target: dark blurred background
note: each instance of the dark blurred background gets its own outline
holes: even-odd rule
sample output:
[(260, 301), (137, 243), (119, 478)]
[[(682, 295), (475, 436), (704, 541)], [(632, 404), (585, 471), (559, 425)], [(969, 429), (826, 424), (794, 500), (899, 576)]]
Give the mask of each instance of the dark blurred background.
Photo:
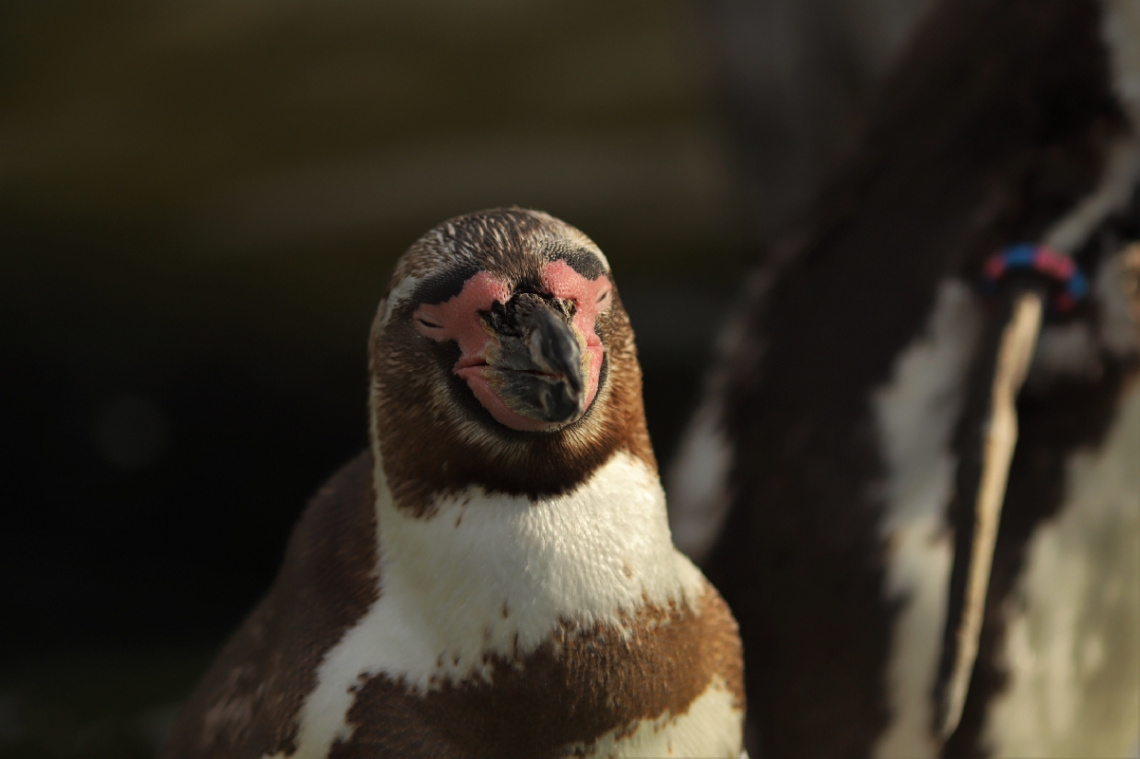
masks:
[(639, 339), (651, 433), (664, 462), (685, 421), (718, 321), (745, 269), (848, 145), (877, 78), (908, 29), (923, 0), (721, 0), (696, 5), (670, 0), (503, 0), (388, 3), (344, 0), (5, 0), (0, 6), (0, 460), (4, 489), (0, 556), (0, 755), (16, 757), (149, 757), (202, 667), (271, 580), (293, 521), (321, 482), (365, 444), (365, 338), (393, 261), (421, 233), (448, 216), (513, 203), (546, 210), (585, 230), (609, 255)]

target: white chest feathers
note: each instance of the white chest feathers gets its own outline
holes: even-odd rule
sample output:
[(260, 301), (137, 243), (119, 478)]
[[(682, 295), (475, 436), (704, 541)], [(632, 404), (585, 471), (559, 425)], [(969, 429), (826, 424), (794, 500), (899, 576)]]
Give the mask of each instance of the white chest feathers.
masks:
[(376, 473), (380, 597), (325, 658), (318, 671), (318, 683), (302, 709), (298, 745), (321, 756), (335, 740), (348, 738), (353, 730), (345, 718), (354, 698), (353, 684), (381, 672), (415, 692), (426, 693), (442, 683), (491, 678), (489, 655), (509, 659), (535, 651), (569, 620), (587, 627), (597, 623), (621, 626), (623, 617), (645, 606), (693, 606), (708, 588), (701, 573), (671, 544), (663, 493), (656, 474), (632, 456), (619, 452), (575, 492), (536, 500), (488, 493), (479, 488), (437, 499), (432, 517), (420, 519), (397, 508), (391, 500), (378, 457)]

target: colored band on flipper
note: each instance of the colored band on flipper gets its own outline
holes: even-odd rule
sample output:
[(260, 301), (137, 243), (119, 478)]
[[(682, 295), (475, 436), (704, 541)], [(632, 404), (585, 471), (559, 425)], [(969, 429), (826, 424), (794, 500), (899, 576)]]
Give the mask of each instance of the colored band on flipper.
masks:
[(1028, 272), (1037, 274), (1050, 283), (1049, 309), (1052, 314), (1063, 315), (1068, 313), (1087, 296), (1089, 289), (1088, 280), (1071, 257), (1047, 247), (1023, 243), (1010, 246), (988, 258), (983, 266), (982, 290), (988, 294), (995, 293), (1002, 281), (1014, 272)]

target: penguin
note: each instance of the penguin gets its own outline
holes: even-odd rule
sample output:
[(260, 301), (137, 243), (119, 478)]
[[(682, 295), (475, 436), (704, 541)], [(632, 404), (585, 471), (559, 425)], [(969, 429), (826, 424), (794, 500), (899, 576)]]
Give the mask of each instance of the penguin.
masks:
[(425, 234), (399, 259), (369, 339), (369, 448), (339, 471), (314, 497), (291, 536), (282, 567), (267, 595), (223, 649), (186, 703), (162, 755), (166, 758), (497, 757), (741, 756), (744, 706), (742, 655), (736, 624), (721, 596), (671, 541), (663, 493), (646, 426), (634, 337), (604, 254), (584, 233), (544, 213), (508, 207), (452, 218)]
[[(932, 8), (880, 92), (858, 145), (800, 221), (774, 244), (766, 261), (751, 273), (736, 311), (726, 323), (696, 411), (667, 479), (674, 537), (718, 586), (739, 620), (747, 654), (750, 750), (769, 759), (829, 757), (1054, 757), (1135, 755), (1140, 745), (1140, 251), (1140, 4), (1127, 0), (942, 0)], [(1000, 374), (998, 345), (1020, 303), (1020, 281), (1045, 294), (1011, 406), (1016, 441), (1006, 464), (988, 470), (1001, 480), (999, 512), (974, 509), (989, 436), (998, 427), (986, 404)], [(1081, 270), (1089, 291), (1078, 305), (1063, 310), (1051, 297), (1073, 283), (1042, 278), (1046, 268), (984, 288), (989, 264), (1014, 245), (1053, 251), (1051, 261)]]

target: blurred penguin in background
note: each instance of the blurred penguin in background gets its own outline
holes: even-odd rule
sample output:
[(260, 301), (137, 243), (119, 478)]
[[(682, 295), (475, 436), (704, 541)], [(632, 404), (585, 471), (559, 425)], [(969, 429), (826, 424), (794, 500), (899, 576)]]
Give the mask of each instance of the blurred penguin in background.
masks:
[(944, 0), (929, 8), (887, 77), (853, 150), (798, 223), (783, 234), (750, 276), (739, 305), (722, 332), (698, 407), (669, 476), (671, 519), (676, 543), (701, 563), (737, 615), (745, 643), (752, 751), (766, 759), (809, 757), (1080, 757), (1134, 755), (1140, 746), (1140, 174), (1140, 4), (1134, 0)]

